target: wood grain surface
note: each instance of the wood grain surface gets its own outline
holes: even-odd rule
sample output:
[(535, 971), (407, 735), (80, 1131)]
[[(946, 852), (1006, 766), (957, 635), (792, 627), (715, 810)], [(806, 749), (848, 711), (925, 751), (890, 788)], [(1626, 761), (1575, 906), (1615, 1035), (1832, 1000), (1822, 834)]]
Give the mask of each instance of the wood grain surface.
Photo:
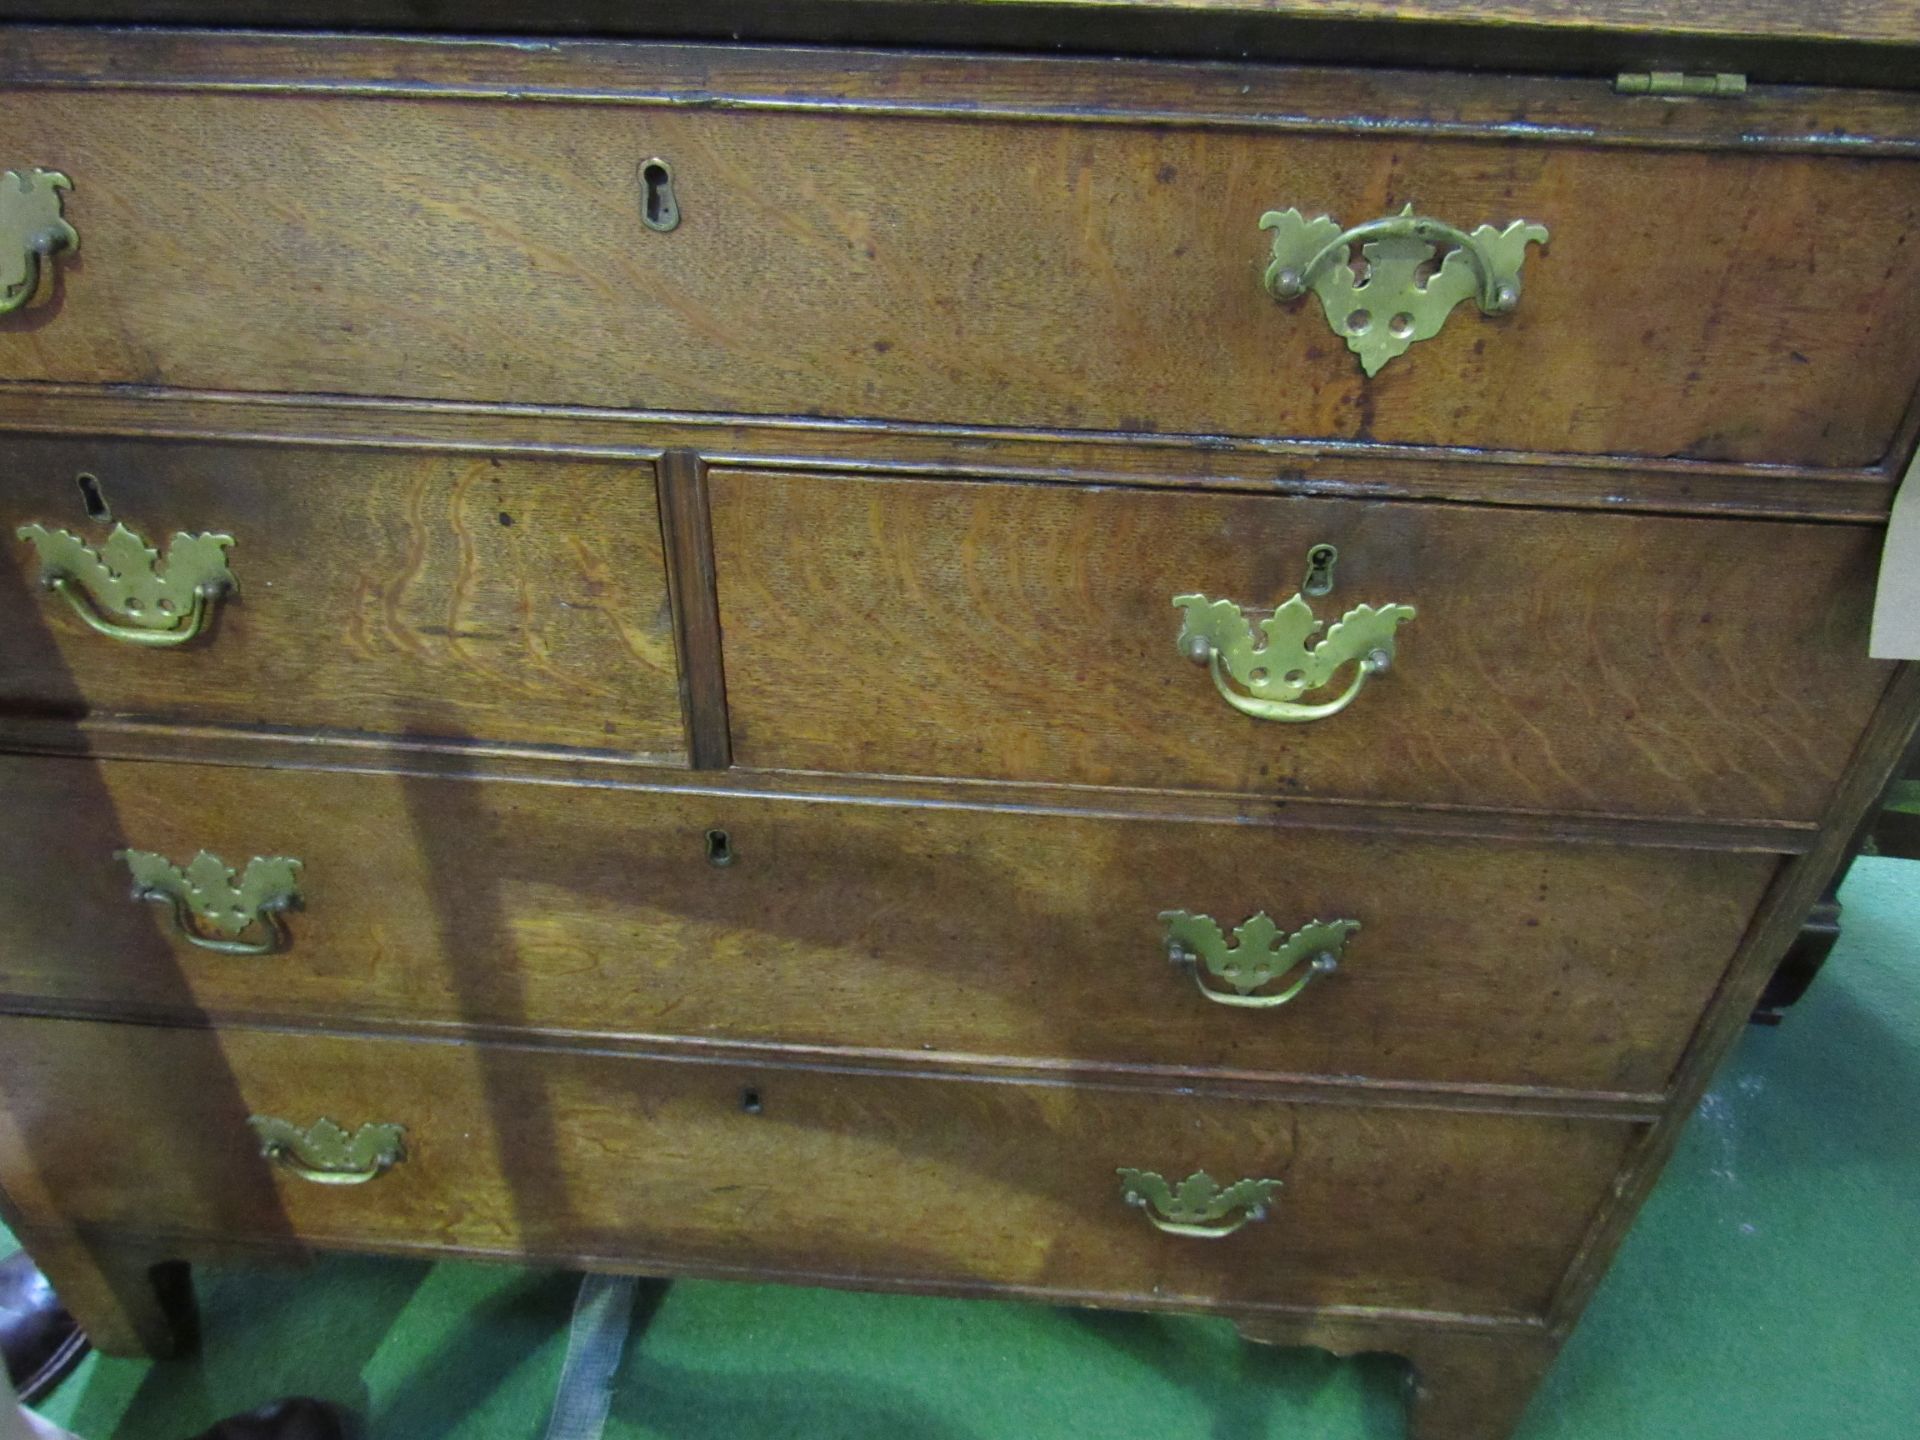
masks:
[[(0, 651), (0, 709), (57, 717), (90, 715), (600, 748), (678, 764), (685, 752), (652, 464), (645, 462), (542, 462), (513, 456), (7, 437), (0, 440), (0, 533), (9, 642)], [(231, 533), (228, 559), (239, 590), (220, 603), (211, 634), (181, 648), (146, 650), (95, 634), (39, 583), (39, 560), (13, 532), (27, 521), (71, 530), (97, 546), (122, 522), (162, 549), (176, 531)], [(89, 517), (77, 481), (92, 474), (112, 520)]]
[[(0, 1176), (39, 1176), (64, 1220), (185, 1236), (286, 1235), (323, 1245), (441, 1247), (511, 1256), (599, 1252), (650, 1274), (695, 1265), (750, 1271), (758, 1277), (1039, 1286), (1064, 1299), (1535, 1315), (1565, 1266), (1574, 1234), (1598, 1202), (1634, 1128), (1603, 1122), (1201, 1099), (1061, 1087), (664, 1063), (579, 1053), (235, 1030), (166, 1029), (0, 1018), (1, 1089), (14, 1122), (0, 1151)], [(407, 1161), (366, 1186), (322, 1186), (273, 1175), (226, 1095), (237, 1092), (246, 1114), (405, 1125)], [(1120, 1198), (1119, 1166), (1283, 1181), (1270, 1218), (1217, 1243), (1161, 1234)], [(30, 1224), (54, 1220), (25, 1205)]]
[[(0, 320), (0, 378), (975, 423), (1857, 467), (1884, 460), (1920, 375), (1905, 337), (1920, 325), (1920, 253), (1887, 243), (1920, 221), (1920, 167), (1906, 160), (1617, 148), (1377, 134), (1366, 115), (1346, 134), (1258, 134), (1224, 124), (1032, 123), (608, 104), (405, 101), (338, 95), (17, 91), (0, 93), (0, 129), (75, 181), (67, 212), (85, 240), (43, 304)], [(1520, 309), (1495, 320), (1463, 305), (1444, 329), (1368, 381), (1311, 299), (1281, 306), (1262, 291), (1263, 212), (1294, 206), (1356, 225), (1409, 204), (1466, 228), (1524, 217), (1550, 227), (1552, 244), (1528, 257)], [(673, 164), (684, 222), (664, 236), (640, 224), (637, 170), (654, 154)], [(330, 63), (318, 40), (303, 54), (316, 82)], [(633, 84), (644, 84), (649, 51), (633, 49)]]
[[(1875, 529), (1005, 485), (861, 480), (718, 470), (709, 475), (735, 760), (749, 766), (1150, 786), (1680, 817), (1816, 819), (1892, 669), (1864, 655), (1879, 535)], [(1195, 592), (1271, 608), (1300, 588), (1308, 547), (1324, 541), (1339, 547), (1334, 592), (1315, 606), (1329, 622), (1352, 604), (1414, 604), (1394, 665), (1340, 715), (1310, 724), (1275, 724), (1238, 715), (1179, 649), (1175, 595)]]
[(0, 0), (0, 17), (40, 21), (223, 24), (586, 35), (688, 36), (747, 41), (936, 46), (1304, 60), (1542, 71), (1555, 77), (1654, 68), (1746, 70), (1763, 81), (1911, 84), (1920, 28), (1903, 0), (1833, 0), (1814, 6), (1791, 0), (1682, 0), (1430, 0), (946, 0), (655, 0), (640, 9), (619, 0), (465, 0), (457, 6), (426, 7), (413, 0), (226, 0)]
[[(25, 545), (0, 572), (0, 749), (12, 821), (0, 839), (0, 1209), (104, 1348), (155, 1353), (176, 1342), (178, 1260), (333, 1248), (1223, 1312), (1250, 1338), (1406, 1354), (1414, 1440), (1504, 1437), (1589, 1296), (1790, 934), (1917, 726), (1920, 673), (1861, 658), (1882, 514), (1920, 427), (1920, 95), (1920, 20), (1896, 0), (802, 0), (802, 4), (477, 0), (461, 26), (1365, 59), (1373, 69), (667, 44), (0, 28), (0, 160), (65, 169), (83, 246), (0, 331), (0, 524), (232, 532), (239, 588), (202, 644), (148, 653), (91, 634), (43, 590)], [(1464, 227), (1525, 217), (1551, 227), (1516, 314), (1489, 321), (1468, 308), (1369, 382), (1309, 302), (1265, 298), (1260, 212), (1293, 205), (1355, 224), (1408, 204)], [(1395, 668), (1333, 720), (1285, 728), (1236, 716), (1174, 646), (1179, 592), (1275, 605), (1323, 541), (1342, 551), (1324, 620), (1359, 602), (1416, 604)], [(290, 948), (256, 960), (185, 945), (113, 857), (124, 847), (304, 861)], [(1157, 914), (1359, 919), (1344, 965), (1275, 1012), (1213, 1006), (1164, 957)], [(313, 1186), (271, 1169), (246, 1126), (250, 1114), (405, 1125), (409, 1158), (368, 1187)], [(1120, 1200), (1120, 1166), (1285, 1181), (1271, 1216), (1218, 1243), (1164, 1236)], [(133, 18), (430, 27), (457, 17), (388, 0), (161, 0)], [(1745, 98), (1702, 104), (1616, 97), (1597, 73), (1676, 66), (1753, 71)], [(637, 170), (669, 159), (685, 222), (669, 235), (639, 225)], [(99, 19), (116, 0), (0, 0), (0, 18)], [(1844, 92), (1764, 83), (1837, 77), (1898, 87)], [(82, 471), (113, 513), (83, 513)]]
[[(76, 1004), (172, 1018), (265, 1016), (296, 1023), (487, 1027), (842, 1050), (912, 1064), (939, 1056), (1089, 1076), (1114, 1066), (1147, 1067), (1170, 1085), (1207, 1073), (1659, 1095), (1777, 862), (1773, 857), (1592, 846), (1405, 839), (1200, 823), (1013, 814), (373, 775), (13, 758), (0, 759), (0, 781), (17, 819), (0, 837), (0, 877), (33, 903), (0, 907), (0, 1006)], [(186, 861), (206, 847), (237, 867), (255, 854), (300, 858), (304, 909), (290, 918), (291, 948), (265, 961), (210, 954), (173, 939), (164, 910), (129, 898), (129, 874), (114, 852), (129, 845)], [(1262, 909), (1290, 930), (1315, 918), (1360, 920), (1342, 968), (1281, 1009), (1252, 1011), (1212, 1004), (1164, 954), (1160, 911), (1195, 910), (1234, 926)], [(709, 863), (707, 831), (725, 829), (733, 864)]]

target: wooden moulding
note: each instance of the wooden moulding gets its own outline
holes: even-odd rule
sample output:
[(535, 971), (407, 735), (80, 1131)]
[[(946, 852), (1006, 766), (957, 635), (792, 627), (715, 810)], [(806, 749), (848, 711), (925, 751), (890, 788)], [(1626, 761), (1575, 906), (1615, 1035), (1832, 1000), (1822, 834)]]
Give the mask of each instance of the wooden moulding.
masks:
[(220, 441), (383, 450), (452, 450), (502, 455), (655, 460), (670, 449), (693, 451), (705, 465), (911, 476), (964, 474), (984, 478), (1380, 499), (1439, 499), (1491, 505), (1545, 505), (1596, 510), (1879, 523), (1885, 520), (1920, 418), (1920, 408), (1910, 413), (1892, 453), (1899, 469), (1846, 470), (1413, 447), (1362, 441), (1259, 441), (1204, 437), (670, 413), (342, 397), (324, 397), (22, 383), (0, 383), (0, 432), (164, 441)]
[(731, 763), (723, 661), (713, 569), (711, 532), (704, 467), (698, 456), (687, 450), (668, 450), (661, 455), (657, 469), (667, 579), (672, 602), (682, 704), (691, 767), (696, 770), (725, 770)]
[(1106, 787), (758, 769), (736, 765), (725, 771), (693, 772), (648, 759), (483, 743), (454, 743), (393, 736), (281, 733), (100, 717), (78, 720), (0, 716), (0, 752), (75, 758), (149, 760), (219, 766), (368, 770), (381, 773), (608, 787), (660, 793), (739, 794), (848, 803), (1182, 821), (1494, 840), (1585, 842), (1768, 854), (1800, 854), (1813, 845), (1818, 829), (1806, 823), (1654, 819), (1624, 814), (1380, 803), (1134, 787)]
[(1691, 148), (1802, 149), (1854, 154), (1920, 153), (1920, 98), (1899, 90), (1822, 90), (1764, 85), (1748, 90), (1747, 103), (1716, 106), (1623, 103), (1607, 78), (1502, 74), (1482, 60), (1465, 73), (1425, 69), (1360, 69), (901, 51), (648, 44), (646, 71), (635, 73), (631, 42), (562, 39), (536, 45), (451, 37), (430, 42), (377, 36), (328, 35), (323, 69), (312, 62), (316, 41), (298, 33), (21, 28), (10, 33), (0, 77), (9, 87), (240, 91), (511, 98), (517, 101), (584, 100), (623, 105), (689, 104), (705, 108), (818, 109), (1022, 119), (1114, 120), (1304, 130), (1353, 126), (1403, 134)]
[(1744, 70), (1771, 82), (1908, 84), (1920, 59), (1920, 42), (1910, 9), (1899, 0), (1857, 0), (1846, 5), (1807, 5), (1795, 0), (1587, 0), (1573, 4), (1463, 4), (1456, 0), (1191, 0), (993, 0), (660, 0), (639, 10), (615, 0), (473, 0), (437, 13), (405, 0), (313, 0), (294, 7), (264, 0), (6, 0), (0, 15), (35, 21), (264, 25), (550, 34), (620, 34), (813, 43), (929, 45), (1332, 61), (1607, 74), (1624, 69)]

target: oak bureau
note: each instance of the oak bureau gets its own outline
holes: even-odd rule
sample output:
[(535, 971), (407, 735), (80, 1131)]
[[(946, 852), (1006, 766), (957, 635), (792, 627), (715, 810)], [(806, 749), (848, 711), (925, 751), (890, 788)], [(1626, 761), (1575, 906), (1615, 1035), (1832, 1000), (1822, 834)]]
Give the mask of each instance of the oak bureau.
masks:
[(613, 4), (47, 0), (0, 6), (0, 939), (0, 1189), (4, 1213), (103, 1348), (162, 1353), (178, 1341), (184, 1261), (348, 1249), (1220, 1313), (1252, 1340), (1407, 1356), (1412, 1432), (1441, 1440), (1510, 1433), (1800, 920), (1920, 723), (1920, 671), (1866, 657), (1881, 535), (1920, 417), (1920, 27), (1909, 6), (1439, 0)]

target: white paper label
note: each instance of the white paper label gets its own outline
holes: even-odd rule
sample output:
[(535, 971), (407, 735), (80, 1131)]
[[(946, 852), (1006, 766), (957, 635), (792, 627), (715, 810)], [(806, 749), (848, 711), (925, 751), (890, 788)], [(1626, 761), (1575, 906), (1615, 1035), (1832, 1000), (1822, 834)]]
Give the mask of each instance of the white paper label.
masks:
[(1871, 658), (1920, 660), (1920, 457), (1916, 459), (1907, 472), (1896, 495), (1884, 544), (1870, 638)]

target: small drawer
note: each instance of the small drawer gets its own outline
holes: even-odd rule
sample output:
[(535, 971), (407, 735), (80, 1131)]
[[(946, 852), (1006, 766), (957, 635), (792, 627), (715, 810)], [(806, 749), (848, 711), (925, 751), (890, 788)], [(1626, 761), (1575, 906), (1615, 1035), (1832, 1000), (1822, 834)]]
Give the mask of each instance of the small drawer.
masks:
[[(712, 515), (734, 760), (742, 766), (1222, 791), (1434, 805), (1730, 820), (1816, 821), (1893, 667), (1866, 657), (1880, 531), (1860, 527), (948, 481), (902, 481), (721, 470), (711, 476)], [(1252, 639), (1283, 604), (1285, 639), (1235, 672), (1210, 660), (1235, 624)], [(1290, 707), (1247, 703), (1246, 682), (1278, 682), (1323, 664), (1328, 673)], [(1317, 595), (1314, 555), (1336, 553)], [(1390, 670), (1360, 673), (1390, 651)]]
[[(79, 1224), (181, 1236), (618, 1262), (633, 1269), (1046, 1293), (1083, 1300), (1183, 1305), (1366, 1307), (1527, 1317), (1541, 1313), (1637, 1129), (1613, 1122), (1444, 1111), (1225, 1100), (1063, 1086), (664, 1062), (553, 1049), (0, 1018), (9, 1126), (0, 1131), (0, 1179), (30, 1225)], [(1201, 1169), (1238, 1196), (1209, 1193), (1223, 1213), (1151, 1203), (1159, 1187), (1124, 1168), (1178, 1183)], [(1155, 1221), (1232, 1234), (1166, 1233)]]
[[(297, 1023), (516, 1028), (913, 1057), (1073, 1072), (1144, 1066), (1183, 1076), (1320, 1075), (1402, 1084), (1541, 1086), (1648, 1098), (1661, 1094), (1777, 863), (1774, 857), (1649, 848), (1405, 838), (1249, 825), (1049, 815), (328, 772), (0, 759), (12, 821), (0, 834), (0, 884), (31, 900), (0, 910), (0, 996), (166, 1018), (271, 1016)], [(200, 888), (182, 910), (187, 868), (203, 849)]]
[(550, 461), (448, 452), (0, 437), (0, 539), (9, 549), (0, 576), (9, 642), (0, 653), (0, 711), (589, 748), (680, 762), (685, 746), (652, 466), (646, 462)]
[[(1920, 198), (1920, 169), (1905, 159), (1767, 152), (1756, 141), (1805, 133), (1808, 99), (1755, 92), (1739, 101), (1744, 135), (1649, 145), (1582, 141), (1612, 110), (1643, 137), (1649, 105), (1688, 125), (1666, 102), (1595, 97), (1579, 121), (1527, 111), (1539, 92), (1517, 81), (1506, 109), (1492, 79), (1460, 83), (1524, 142), (1445, 136), (1445, 84), (1410, 98), (1364, 74), (858, 55), (630, 46), (453, 49), (357, 42), (351, 60), (332, 37), (267, 36), (192, 46), (119, 36), (74, 89), (0, 92), (10, 163), (63, 172), (80, 251), (55, 263), (54, 299), (0, 326), (0, 379), (325, 393), (1216, 436), (1276, 437), (1858, 468), (1882, 462), (1920, 378), (1920, 251), (1898, 243)], [(1381, 294), (1417, 272), (1421, 244), (1379, 235), (1411, 202), (1439, 236), (1522, 227), (1516, 303), (1491, 315), (1453, 284), (1473, 267), (1456, 260), (1440, 285), (1458, 304)], [(1388, 247), (1378, 282), (1345, 300), (1275, 299), (1265, 279), (1284, 270), (1266, 216), (1328, 221), (1304, 234), (1326, 277), (1345, 269), (1327, 241)], [(1378, 335), (1426, 334), (1369, 378), (1344, 338), (1360, 315)], [(1069, 115), (1080, 101), (1100, 123), (969, 117), (962, 106)], [(1319, 109), (1314, 134), (1270, 121)], [(423, 103), (440, 86), (460, 103)]]

